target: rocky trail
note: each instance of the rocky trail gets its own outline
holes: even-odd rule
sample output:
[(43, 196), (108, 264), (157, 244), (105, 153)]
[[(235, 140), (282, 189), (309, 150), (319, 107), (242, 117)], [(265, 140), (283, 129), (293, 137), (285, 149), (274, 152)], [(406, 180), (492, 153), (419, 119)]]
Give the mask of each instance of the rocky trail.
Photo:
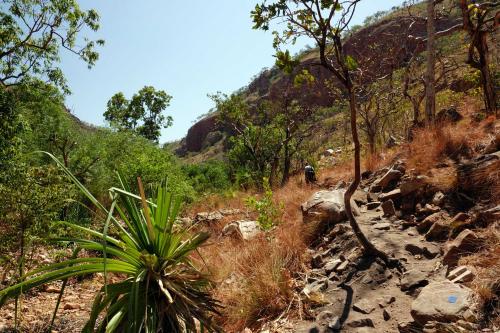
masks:
[[(466, 284), (475, 278), (474, 268), (458, 265), (460, 257), (479, 251), (482, 240), (473, 230), (478, 223), (493, 225), (497, 229), (500, 218), (500, 206), (487, 209), (483, 206), (467, 211), (452, 195), (446, 195), (429, 185), (425, 176), (407, 173), (404, 162), (398, 161), (389, 169), (381, 170), (373, 175), (366, 175), (361, 189), (356, 192), (353, 199), (359, 207), (355, 214), (362, 230), (375, 246), (400, 262), (404, 268), (403, 272), (388, 268), (380, 261), (362, 256), (361, 249), (345, 218), (342, 198), (346, 184), (340, 183), (333, 188), (315, 193), (302, 207), (305, 223), (317, 223), (320, 241), (311, 248), (311, 268), (302, 281), (301, 299), (311, 310), (304, 313), (308, 320), (274, 322), (267, 331), (316, 333), (325, 332), (423, 332), (427, 333), (454, 332), (498, 332), (500, 328), (480, 329), (477, 296)], [(470, 164), (475, 168), (485, 168), (483, 161), (498, 161), (500, 157), (497, 153), (479, 158)]]

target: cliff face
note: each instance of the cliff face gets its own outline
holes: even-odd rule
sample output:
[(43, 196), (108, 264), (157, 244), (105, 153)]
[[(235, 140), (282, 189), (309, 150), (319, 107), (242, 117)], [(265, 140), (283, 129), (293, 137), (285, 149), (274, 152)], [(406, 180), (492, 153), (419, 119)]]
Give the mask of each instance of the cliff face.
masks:
[[(388, 74), (403, 65), (420, 46), (414, 37), (425, 37), (426, 29), (424, 20), (412, 24), (411, 18), (398, 17), (384, 20), (361, 30), (350, 36), (345, 45), (346, 53), (353, 56), (362, 67), (361, 75), (357, 78), (357, 82), (370, 83), (374, 78)], [(327, 70), (318, 64), (317, 50), (312, 49), (301, 55), (301, 63), (296, 70), (296, 72), (306, 69), (316, 78), (313, 85), (305, 85), (297, 89), (289, 89), (293, 84), (294, 75), (285, 74), (275, 67), (264, 71), (253, 80), (244, 91), (249, 101), (256, 103), (264, 99), (276, 100), (283, 97), (285, 93), (290, 97), (297, 100), (302, 104), (312, 107), (328, 107), (334, 105), (336, 97), (331, 93), (331, 85), (337, 85), (335, 77)], [(217, 123), (216, 114), (212, 114), (200, 120), (190, 128), (178, 151), (179, 155), (199, 152), (206, 148), (206, 140), (210, 133), (217, 131), (227, 132)], [(442, 30), (453, 26), (456, 22), (452, 19), (443, 19), (437, 22), (437, 29)]]

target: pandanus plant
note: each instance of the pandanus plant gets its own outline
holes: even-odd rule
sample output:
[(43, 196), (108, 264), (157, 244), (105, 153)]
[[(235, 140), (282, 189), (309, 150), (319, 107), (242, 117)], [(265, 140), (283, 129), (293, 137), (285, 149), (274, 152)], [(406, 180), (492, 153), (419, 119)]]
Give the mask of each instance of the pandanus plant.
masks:
[[(121, 188), (111, 188), (109, 191), (112, 201), (109, 209), (105, 208), (53, 155), (48, 154), (64, 171), (94, 205), (107, 216), (102, 232), (65, 222), (57, 222), (89, 236), (89, 238), (59, 238), (54, 240), (65, 243), (74, 243), (79, 248), (100, 252), (102, 255), (94, 257), (77, 257), (58, 263), (48, 265), (31, 271), (21, 278), (21, 282), (0, 291), (0, 307), (10, 298), (15, 298), (29, 290), (51, 282), (62, 280), (65, 287), (67, 279), (92, 273), (102, 273), (104, 277), (104, 285), (94, 300), (90, 317), (82, 332), (195, 332), (199, 331), (220, 332), (220, 328), (213, 322), (213, 315), (219, 314), (220, 303), (210, 296), (211, 281), (201, 273), (191, 260), (194, 253), (209, 237), (204, 233), (193, 233), (186, 229), (174, 225), (181, 201), (168, 192), (165, 184), (158, 187), (155, 200), (147, 200), (139, 177), (138, 180), (139, 195), (134, 195), (120, 177)], [(108, 283), (108, 273), (114, 273), (123, 278), (119, 282)], [(117, 231), (113, 237), (107, 233), (111, 224)]]

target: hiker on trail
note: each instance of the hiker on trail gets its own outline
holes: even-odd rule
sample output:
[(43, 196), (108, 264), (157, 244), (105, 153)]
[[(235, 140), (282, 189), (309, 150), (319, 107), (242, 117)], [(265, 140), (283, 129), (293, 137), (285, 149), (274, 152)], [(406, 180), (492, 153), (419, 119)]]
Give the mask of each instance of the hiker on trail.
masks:
[(314, 168), (309, 164), (307, 164), (304, 169), (305, 173), (305, 180), (307, 184), (316, 182), (316, 177)]

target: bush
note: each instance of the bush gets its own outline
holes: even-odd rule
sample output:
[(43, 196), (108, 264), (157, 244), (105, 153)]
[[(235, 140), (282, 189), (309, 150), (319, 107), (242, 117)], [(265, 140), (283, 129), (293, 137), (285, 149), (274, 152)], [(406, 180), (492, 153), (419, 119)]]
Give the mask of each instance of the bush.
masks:
[[(211, 284), (195, 266), (191, 260), (191, 254), (209, 238), (205, 233), (190, 234), (182, 228), (174, 228), (174, 223), (182, 202), (168, 192), (166, 185), (158, 187), (156, 199), (147, 201), (140, 178), (138, 184), (140, 196), (132, 194), (122, 181), (122, 188), (112, 188), (109, 193), (113, 200), (109, 209), (105, 208), (70, 172), (63, 164), (53, 157), (56, 161), (83, 193), (107, 218), (102, 232), (65, 222), (60, 223), (88, 235), (90, 239), (76, 238), (60, 238), (56, 240), (64, 243), (71, 242), (83, 249), (100, 252), (103, 256), (72, 259), (42, 267), (29, 273), (22, 277), (22, 282), (0, 291), (0, 307), (9, 298), (17, 297), (29, 290), (51, 282), (94, 273), (104, 273), (105, 284), (100, 293), (96, 296), (89, 320), (83, 330), (85, 332), (116, 332), (155, 332), (162, 330), (169, 332), (197, 332), (197, 321), (204, 330), (212, 332), (221, 331), (211, 318), (211, 314), (218, 314), (219, 303), (210, 296), (209, 289)], [(106, 283), (110, 273), (116, 273), (123, 277), (121, 281), (113, 283)], [(119, 230), (118, 237), (112, 237), (106, 233), (109, 225)], [(102, 315), (104, 320), (97, 321)]]
[(264, 230), (268, 230), (279, 223), (281, 217), (284, 209), (283, 204), (276, 205), (273, 200), (273, 193), (267, 178), (263, 178), (263, 184), (264, 192), (263, 196), (259, 199), (253, 196), (246, 199), (246, 205), (257, 212), (258, 216), (257, 220), (260, 226)]
[(226, 162), (213, 160), (198, 164), (183, 165), (182, 169), (188, 179), (188, 181), (197, 193), (212, 193), (217, 191), (226, 190), (231, 188), (230, 171)]

